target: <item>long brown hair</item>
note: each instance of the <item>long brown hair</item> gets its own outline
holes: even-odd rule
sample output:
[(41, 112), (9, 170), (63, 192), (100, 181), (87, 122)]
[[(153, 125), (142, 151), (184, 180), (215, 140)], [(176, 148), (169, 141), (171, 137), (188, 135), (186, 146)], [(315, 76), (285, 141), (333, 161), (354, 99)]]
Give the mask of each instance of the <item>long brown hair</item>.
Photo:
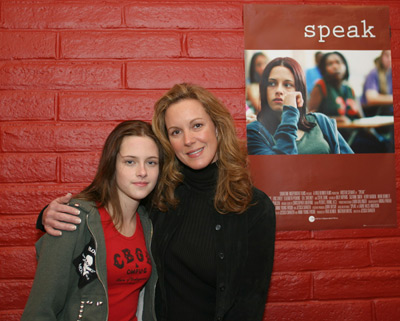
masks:
[(214, 200), (214, 205), (217, 211), (222, 214), (229, 213), (243, 213), (250, 205), (252, 198), (252, 185), (248, 168), (247, 152), (244, 145), (240, 143), (237, 137), (232, 116), (225, 106), (209, 91), (197, 85), (182, 83), (174, 86), (156, 102), (155, 107), (152, 124), (154, 132), (159, 139), (164, 149), (165, 157), (165, 167), (161, 174), (159, 182), (159, 188), (156, 193), (155, 197), (158, 202), (158, 208), (163, 211), (167, 210), (169, 206), (176, 207), (179, 202), (174, 193), (176, 187), (183, 181), (183, 177), (180, 171), (180, 164), (171, 145), (169, 140), (165, 122), (165, 114), (170, 105), (186, 99), (193, 99), (199, 101), (212, 120), (218, 132), (217, 162), (218, 168), (218, 180), (216, 192)]
[[(103, 148), (97, 171), (91, 184), (78, 194), (75, 198), (92, 201), (97, 203), (99, 207), (111, 206), (113, 217), (113, 222), (118, 230), (123, 223), (122, 210), (118, 195), (115, 177), (116, 171), (116, 161), (123, 139), (128, 136), (150, 137), (156, 143), (159, 153), (159, 170), (162, 171), (163, 159), (163, 153), (161, 145), (151, 128), (151, 124), (138, 120), (133, 120), (129, 121), (125, 121), (116, 126), (107, 138)], [(144, 201), (153, 202), (152, 192)]]
[(258, 116), (258, 120), (266, 127), (271, 134), (274, 134), (281, 121), (280, 116), (269, 107), (267, 96), (267, 90), (270, 74), (273, 68), (277, 66), (283, 66), (290, 70), (294, 77), (295, 83), (295, 89), (301, 93), (304, 102), (303, 107), (299, 108), (300, 116), (298, 124), (298, 128), (304, 131), (310, 131), (316, 124), (307, 121), (306, 117), (307, 95), (306, 81), (304, 72), (299, 63), (295, 60), (289, 57), (279, 57), (272, 60), (266, 67), (263, 72), (260, 84), (261, 111)]

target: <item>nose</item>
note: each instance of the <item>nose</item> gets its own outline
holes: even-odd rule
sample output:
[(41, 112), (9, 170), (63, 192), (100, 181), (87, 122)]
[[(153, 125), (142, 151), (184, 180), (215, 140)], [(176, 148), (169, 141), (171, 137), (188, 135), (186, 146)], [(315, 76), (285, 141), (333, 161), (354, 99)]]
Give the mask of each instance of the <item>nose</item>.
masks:
[(278, 84), (276, 88), (276, 94), (282, 94), (284, 93), (284, 89), (283, 84)]
[(193, 142), (193, 135), (189, 132), (185, 132), (184, 135), (184, 143), (186, 146), (190, 146)]
[(147, 176), (147, 171), (146, 167), (144, 163), (142, 163), (138, 165), (137, 169), (136, 174), (138, 177), (142, 177), (142, 178)]

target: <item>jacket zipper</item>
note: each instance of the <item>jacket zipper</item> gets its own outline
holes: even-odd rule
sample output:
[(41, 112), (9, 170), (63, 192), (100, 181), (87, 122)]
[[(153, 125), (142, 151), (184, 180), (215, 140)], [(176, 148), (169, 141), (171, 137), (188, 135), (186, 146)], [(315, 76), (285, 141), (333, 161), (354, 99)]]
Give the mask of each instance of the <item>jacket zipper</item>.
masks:
[(89, 218), (88, 220), (89, 214), (87, 214), (86, 217), (86, 223), (89, 230), (89, 231), (93, 237), (95, 243), (96, 249), (95, 263), (96, 265), (96, 274), (99, 280), (102, 285), (105, 292), (107, 301), (107, 305), (106, 310), (107, 308), (106, 320), (108, 320), (108, 315), (109, 311), (108, 304), (109, 299), (108, 298), (108, 293), (104, 284), (98, 273), (97, 256), (97, 251), (98, 247), (96, 238), (90, 227), (89, 222)]

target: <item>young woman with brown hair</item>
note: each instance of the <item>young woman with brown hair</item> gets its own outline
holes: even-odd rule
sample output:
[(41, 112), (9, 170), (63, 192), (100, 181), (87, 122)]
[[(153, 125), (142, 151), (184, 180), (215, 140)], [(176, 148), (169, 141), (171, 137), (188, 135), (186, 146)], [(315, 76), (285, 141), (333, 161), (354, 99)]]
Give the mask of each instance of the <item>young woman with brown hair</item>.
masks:
[[(155, 300), (158, 321), (205, 321), (214, 320), (237, 321), (262, 321), (273, 265), (275, 233), (275, 209), (269, 197), (253, 186), (250, 178), (245, 147), (238, 142), (232, 117), (224, 105), (209, 91), (201, 87), (189, 84), (178, 84), (161, 97), (155, 105), (153, 120), (153, 129), (164, 149), (165, 163), (155, 195), (157, 206), (152, 212), (154, 231), (152, 249), (159, 277)], [(50, 203), (49, 210), (45, 213), (44, 222), (54, 228), (71, 227), (59, 224), (60, 217), (69, 222), (76, 223), (73, 219), (63, 217), (72, 210), (63, 207), (61, 198)]]

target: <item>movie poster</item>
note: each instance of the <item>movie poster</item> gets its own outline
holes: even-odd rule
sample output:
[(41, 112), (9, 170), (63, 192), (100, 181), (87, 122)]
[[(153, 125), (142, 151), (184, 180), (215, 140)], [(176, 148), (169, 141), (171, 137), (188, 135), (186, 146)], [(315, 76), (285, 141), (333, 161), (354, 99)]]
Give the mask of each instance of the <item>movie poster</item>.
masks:
[(307, 230), (349, 228), (396, 227), (395, 170), (393, 103), (391, 70), (389, 8), (382, 6), (340, 6), (272, 5), (251, 4), (244, 6), (244, 17), (247, 141), (251, 170), (255, 185), (269, 195), (276, 206), (277, 230)]

